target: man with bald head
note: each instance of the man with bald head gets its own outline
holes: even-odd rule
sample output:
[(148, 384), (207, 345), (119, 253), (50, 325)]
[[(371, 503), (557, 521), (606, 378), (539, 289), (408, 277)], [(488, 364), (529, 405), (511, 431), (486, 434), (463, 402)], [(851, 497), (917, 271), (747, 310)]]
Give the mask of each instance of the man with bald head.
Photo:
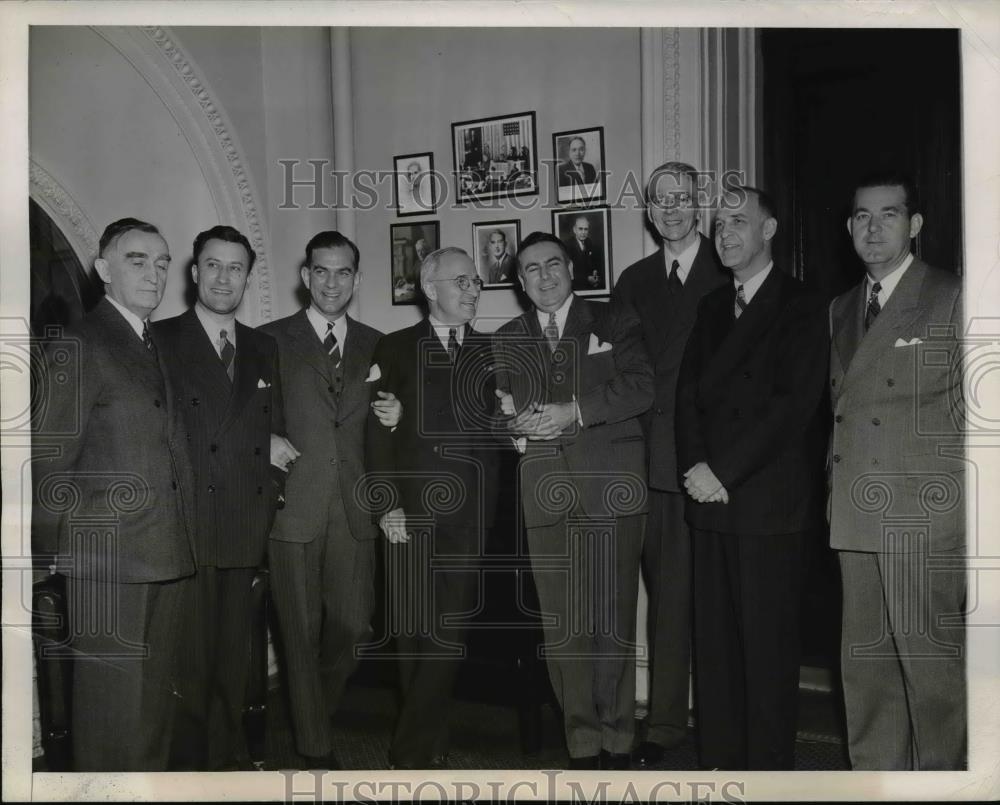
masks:
[(79, 383), (54, 383), (35, 420), (33, 529), (37, 553), (54, 553), (57, 570), (67, 577), (69, 636), (74, 657), (71, 727), (74, 771), (166, 771), (174, 722), (177, 667), (183, 644), (180, 615), (194, 569), (192, 471), (182, 424), (162, 355), (162, 347), (150, 332), (149, 316), (161, 302), (171, 259), (167, 243), (154, 225), (127, 217), (108, 225), (101, 237), (95, 267), (106, 295), (58, 344), (71, 346), (50, 353), (49, 371), (64, 373)]
[(688, 528), (684, 518), (684, 494), (678, 471), (674, 422), (677, 374), (701, 297), (728, 281), (711, 241), (699, 233), (698, 173), (693, 166), (672, 161), (655, 168), (646, 185), (646, 219), (660, 246), (655, 252), (625, 269), (614, 286), (613, 297), (629, 303), (639, 315), (645, 345), (655, 372), (655, 402), (641, 420), (646, 440), (649, 475), (650, 510), (643, 547), (643, 572), (649, 596), (647, 627), (651, 664), (649, 704), (643, 741), (637, 746), (632, 758), (637, 768), (652, 768), (662, 760), (665, 750), (678, 744), (686, 735), (689, 706), (691, 545)]
[(799, 595), (806, 533), (818, 525), (817, 485), (823, 468), (822, 442), (816, 429), (825, 386), (829, 336), (823, 300), (773, 264), (770, 247), (778, 226), (773, 203), (763, 191), (742, 186), (724, 197), (714, 224), (716, 250), (733, 279), (702, 298), (678, 377), (676, 428), (678, 460), (687, 494), (686, 517), (692, 532), (696, 714), (701, 765), (726, 769), (793, 769), (799, 665)]
[[(393, 769), (441, 768), (448, 764), (448, 706), (466, 631), (444, 622), (476, 607), (479, 577), (475, 559), (482, 555), (485, 531), (493, 524), (497, 488), (496, 447), (488, 425), (495, 405), (490, 339), (473, 328), (483, 282), (465, 250), (449, 246), (429, 253), (420, 267), (420, 286), (428, 305), (428, 316), (414, 325), (384, 336), (372, 357), (376, 391), (395, 394), (402, 404), (403, 417), (395, 431), (385, 429), (372, 417), (369, 422), (367, 471), (372, 488), (392, 489), (376, 513), (388, 543), (386, 547), (387, 587), (399, 665), (402, 702), (389, 753)], [(434, 569), (435, 560), (447, 556), (451, 566), (446, 572)]]

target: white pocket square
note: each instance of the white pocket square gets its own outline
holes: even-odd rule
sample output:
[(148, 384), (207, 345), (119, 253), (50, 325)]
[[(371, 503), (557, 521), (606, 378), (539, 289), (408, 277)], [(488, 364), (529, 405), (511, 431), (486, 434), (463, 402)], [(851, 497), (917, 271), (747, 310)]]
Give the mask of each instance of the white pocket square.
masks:
[(898, 338), (895, 343), (894, 347), (905, 347), (922, 343), (922, 339), (916, 337), (908, 341), (902, 338)]
[(599, 338), (593, 333), (591, 333), (588, 349), (588, 355), (596, 354), (613, 350), (611, 342), (601, 342)]
[(257, 388), (259, 389), (268, 388), (272, 387), (270, 383), (266, 383), (263, 379), (259, 379), (258, 381)]
[(381, 377), (381, 373), (379, 365), (376, 363), (371, 366), (369, 370), (368, 376), (366, 378), (365, 382), (373, 382), (379, 380)]

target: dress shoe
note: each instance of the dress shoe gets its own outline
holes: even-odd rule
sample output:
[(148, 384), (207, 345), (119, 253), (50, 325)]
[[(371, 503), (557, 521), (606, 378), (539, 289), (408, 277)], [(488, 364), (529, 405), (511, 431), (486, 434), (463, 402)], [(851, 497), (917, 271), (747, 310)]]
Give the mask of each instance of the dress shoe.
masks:
[(570, 757), (569, 762), (569, 770), (597, 770), (601, 768), (600, 761), (600, 755), (591, 755), (593, 756)]
[(605, 770), (630, 770), (630, 755), (627, 753), (613, 753), (602, 749), (599, 757), (600, 769)]
[(665, 757), (666, 749), (663, 745), (650, 741), (643, 741), (632, 753), (631, 758), (632, 762), (637, 769), (646, 769), (654, 767), (662, 761)]

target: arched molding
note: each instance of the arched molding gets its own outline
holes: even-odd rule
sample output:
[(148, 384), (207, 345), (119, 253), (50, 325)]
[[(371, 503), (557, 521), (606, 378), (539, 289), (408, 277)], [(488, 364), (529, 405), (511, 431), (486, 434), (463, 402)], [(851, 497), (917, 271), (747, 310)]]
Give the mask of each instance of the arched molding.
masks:
[(259, 193), (234, 127), (210, 84), (168, 27), (150, 26), (140, 28), (103, 26), (93, 29), (123, 56), (140, 74), (170, 113), (183, 133), (202, 172), (220, 222), (231, 225), (245, 232), (257, 254), (253, 294), (248, 293), (244, 304), (250, 325), (272, 319), (272, 281), (266, 229)]
[(84, 211), (57, 179), (32, 157), (29, 163), (29, 196), (44, 210), (66, 238), (85, 270), (90, 271), (98, 251), (99, 233)]

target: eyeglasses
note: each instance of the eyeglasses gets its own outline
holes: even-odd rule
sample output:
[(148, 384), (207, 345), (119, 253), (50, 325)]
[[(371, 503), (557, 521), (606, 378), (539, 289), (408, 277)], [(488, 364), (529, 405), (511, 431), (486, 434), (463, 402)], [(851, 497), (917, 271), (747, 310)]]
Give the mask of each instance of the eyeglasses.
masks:
[(466, 291), (473, 285), (477, 290), (481, 290), (484, 284), (483, 280), (478, 277), (471, 278), (465, 275), (452, 278), (431, 280), (431, 282), (455, 282), (461, 290)]
[(659, 209), (666, 209), (674, 207), (688, 207), (692, 206), (692, 196), (687, 193), (678, 193), (660, 197), (650, 198), (650, 204)]

